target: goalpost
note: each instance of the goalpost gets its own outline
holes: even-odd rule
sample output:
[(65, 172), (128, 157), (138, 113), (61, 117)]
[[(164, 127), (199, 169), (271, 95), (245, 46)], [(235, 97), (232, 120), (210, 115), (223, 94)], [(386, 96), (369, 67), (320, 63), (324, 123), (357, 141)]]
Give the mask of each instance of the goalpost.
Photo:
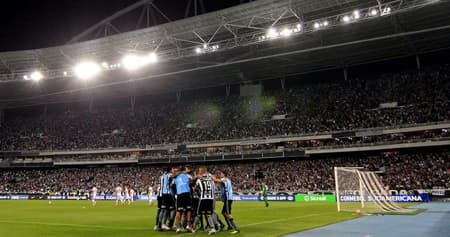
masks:
[(378, 176), (373, 171), (363, 171), (363, 167), (334, 167), (335, 186), (337, 202), (337, 212), (344, 211), (367, 213), (405, 213), (415, 211), (412, 209), (406, 209), (399, 206), (391, 200), (387, 192), (384, 188)]

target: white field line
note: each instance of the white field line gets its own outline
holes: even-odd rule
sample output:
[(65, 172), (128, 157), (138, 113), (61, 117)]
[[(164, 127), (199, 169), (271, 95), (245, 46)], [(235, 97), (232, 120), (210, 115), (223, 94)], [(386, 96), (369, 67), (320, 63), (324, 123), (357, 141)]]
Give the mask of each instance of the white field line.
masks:
[(0, 220), (0, 223), (11, 224), (26, 224), (37, 225), (58, 226), (74, 227), (87, 228), (97, 228), (108, 229), (129, 230), (152, 230), (152, 227), (144, 228), (123, 227), (106, 226), (96, 225), (86, 225), (76, 224), (62, 223), (44, 222), (24, 221), (18, 221), (4, 220)]

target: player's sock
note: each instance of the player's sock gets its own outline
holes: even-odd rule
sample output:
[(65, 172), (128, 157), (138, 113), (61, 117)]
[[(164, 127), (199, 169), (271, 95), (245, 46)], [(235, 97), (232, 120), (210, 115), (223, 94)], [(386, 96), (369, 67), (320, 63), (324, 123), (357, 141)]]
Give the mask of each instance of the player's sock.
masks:
[(200, 223), (199, 217), (197, 216), (195, 216), (194, 219), (194, 229), (197, 230), (198, 228), (197, 227)]
[(209, 227), (215, 229), (215, 226), (214, 221), (211, 215), (209, 215), (206, 217)]
[(239, 229), (235, 223), (233, 218), (232, 217), (229, 221), (231, 225), (234, 230), (238, 230), (239, 232)]
[(158, 225), (160, 213), (161, 213), (161, 209), (159, 208), (158, 208), (155, 220), (157, 221), (155, 221), (156, 223), (154, 224)]
[(169, 221), (169, 227), (172, 227), (174, 224), (176, 215), (176, 211), (175, 209), (171, 209), (169, 215), (170, 216)]
[(200, 217), (201, 229), (205, 229), (204, 220), (204, 215), (201, 215)]
[(167, 219), (167, 209), (162, 209), (162, 210), (159, 217), (158, 227), (161, 228), (161, 225), (165, 223), (166, 223)]
[(185, 228), (189, 225), (186, 219), (184, 217), (182, 221), (182, 226)]
[(230, 223), (229, 218), (228, 220), (227, 216), (224, 215), (224, 218), (228, 226), (228, 229), (233, 228), (231, 224)]
[(216, 224), (217, 228), (218, 231), (222, 230), (224, 225), (222, 221), (219, 219), (218, 215), (214, 212), (212, 216), (215, 224)]

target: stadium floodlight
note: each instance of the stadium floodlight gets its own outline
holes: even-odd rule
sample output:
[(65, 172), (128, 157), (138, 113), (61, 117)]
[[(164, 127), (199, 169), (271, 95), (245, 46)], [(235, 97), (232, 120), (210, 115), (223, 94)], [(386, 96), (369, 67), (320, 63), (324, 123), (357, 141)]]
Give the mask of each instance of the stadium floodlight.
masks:
[(91, 61), (84, 61), (86, 62), (82, 62), (76, 65), (73, 70), (76, 76), (80, 78), (81, 79), (89, 79), (93, 77), (98, 75), (101, 71), (101, 67), (96, 63)]
[(107, 62), (103, 62), (101, 63), (102, 67), (106, 68), (110, 67), (109, 66)]
[(204, 50), (205, 48), (206, 50), (208, 46), (205, 42), (203, 45)]
[(63, 74), (65, 76), (67, 76), (67, 71), (64, 71)]
[(267, 35), (266, 33), (267, 38), (272, 39), (277, 38), (279, 35), (279, 31), (278, 33), (277, 29), (273, 28), (269, 28), (267, 31)]
[(149, 63), (156, 63), (158, 61), (158, 57), (157, 57), (156, 53), (153, 52), (148, 55), (148, 59)]
[(35, 81), (36, 82), (41, 81), (39, 80), (43, 79), (43, 75), (42, 73), (38, 71), (33, 71), (35, 72), (32, 72), (30, 76), (31, 80)]
[(285, 37), (289, 37), (292, 33), (292, 30), (288, 28), (284, 28), (281, 32), (280, 34)]
[(24, 77), (24, 80), (29, 80), (31, 79), (27, 76), (29, 75), (24, 75), (23, 79)]
[(201, 48), (197, 47), (196, 49), (195, 47), (195, 51), (198, 55), (199, 54), (202, 52)]
[(360, 18), (360, 14), (359, 10), (355, 10), (354, 9), (353, 14), (354, 19), (359, 19)]
[(346, 15), (346, 17), (345, 15), (342, 19), (343, 22), (348, 23), (350, 21), (350, 17)]
[(370, 15), (372, 16), (376, 16), (378, 13), (379, 12), (375, 9), (373, 9), (370, 11)]
[(326, 26), (325, 27), (329, 25), (329, 22), (328, 21), (324, 21), (322, 24), (324, 25), (322, 26)]
[(313, 26), (315, 29), (319, 29), (320, 27), (320, 23), (316, 22), (315, 22)]
[(382, 14), (382, 15), (386, 15), (391, 13), (391, 8), (389, 7), (387, 7), (383, 9)]
[(296, 33), (301, 31), (302, 29), (302, 24), (299, 23), (295, 26), (296, 27), (291, 30), (295, 33)]

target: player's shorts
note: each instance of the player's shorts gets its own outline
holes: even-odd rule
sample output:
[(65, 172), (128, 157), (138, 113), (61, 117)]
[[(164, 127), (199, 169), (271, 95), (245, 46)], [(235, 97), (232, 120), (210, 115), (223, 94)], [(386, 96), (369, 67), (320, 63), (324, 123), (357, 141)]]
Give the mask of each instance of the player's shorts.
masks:
[(117, 195), (116, 198), (116, 200), (121, 201), (123, 201), (123, 196), (121, 195)]
[(232, 208), (232, 202), (234, 201), (230, 200), (223, 200), (223, 203), (222, 214), (231, 214)]
[(212, 199), (204, 199), (199, 201), (199, 205), (197, 210), (197, 214), (206, 214), (211, 215), (213, 213), (214, 209), (214, 200)]
[(96, 200), (96, 195), (91, 195), (91, 200), (94, 201)]
[(192, 204), (191, 195), (188, 191), (187, 193), (184, 193), (177, 195), (176, 207), (177, 211), (188, 211), (192, 209)]
[(172, 195), (168, 194), (163, 194), (161, 198), (161, 204), (160, 208), (165, 209), (171, 209), (175, 207), (175, 205), (174, 200)]

